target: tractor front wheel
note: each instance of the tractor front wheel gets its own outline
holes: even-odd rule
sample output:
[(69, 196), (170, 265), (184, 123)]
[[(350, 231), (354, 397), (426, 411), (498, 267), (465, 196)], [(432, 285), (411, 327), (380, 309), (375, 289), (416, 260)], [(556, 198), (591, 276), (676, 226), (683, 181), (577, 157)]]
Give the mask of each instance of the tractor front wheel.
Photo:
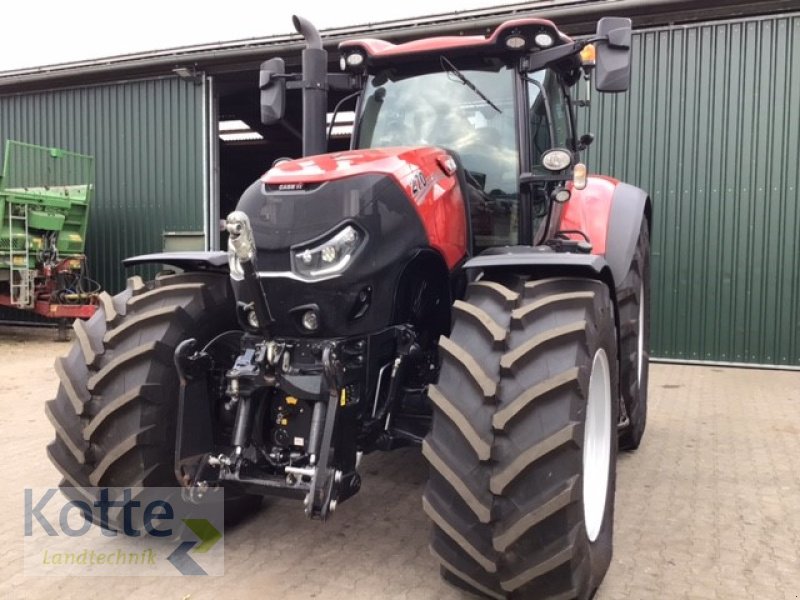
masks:
[[(45, 411), (55, 430), (55, 439), (47, 448), (49, 457), (62, 476), (61, 487), (66, 495), (75, 499), (94, 499), (89, 488), (106, 487), (172, 487), (180, 485), (173, 474), (179, 381), (173, 358), (175, 349), (182, 340), (194, 337), (203, 344), (225, 330), (237, 329), (232, 293), (225, 275), (189, 273), (159, 277), (145, 284), (138, 276), (129, 279), (127, 289), (113, 298), (104, 292), (97, 313), (87, 321), (76, 321), (74, 325), (75, 342), (67, 356), (57, 359), (55, 366), (60, 382), (56, 397), (46, 403)], [(226, 495), (226, 512), (239, 517), (242, 508), (256, 506), (261, 498)]]
[(470, 591), (493, 598), (589, 598), (602, 581), (611, 560), (617, 444), (617, 357), (614, 312), (608, 289), (602, 282), (578, 278), (557, 278), (529, 281), (511, 277), (470, 283), (465, 299), (454, 304), (454, 324), (451, 335), (440, 340), (442, 363), (439, 382), (428, 389), (434, 412), (433, 427), (422, 447), (431, 469), (423, 500), (423, 508), (432, 521), (431, 550), (447, 580)]

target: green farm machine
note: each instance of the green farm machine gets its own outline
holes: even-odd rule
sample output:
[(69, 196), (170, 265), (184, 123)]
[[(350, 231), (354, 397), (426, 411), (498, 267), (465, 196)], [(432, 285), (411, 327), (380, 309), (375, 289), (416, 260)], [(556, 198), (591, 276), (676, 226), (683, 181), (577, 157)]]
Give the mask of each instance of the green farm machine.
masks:
[(93, 191), (93, 157), (59, 149), (42, 147), (14, 141), (7, 141), (2, 178), (0, 182), (0, 306), (32, 312), (46, 318), (58, 320), (60, 337), (65, 337), (67, 322), (77, 318), (87, 319), (95, 313), (99, 285), (89, 278), (84, 250), (90, 202)]

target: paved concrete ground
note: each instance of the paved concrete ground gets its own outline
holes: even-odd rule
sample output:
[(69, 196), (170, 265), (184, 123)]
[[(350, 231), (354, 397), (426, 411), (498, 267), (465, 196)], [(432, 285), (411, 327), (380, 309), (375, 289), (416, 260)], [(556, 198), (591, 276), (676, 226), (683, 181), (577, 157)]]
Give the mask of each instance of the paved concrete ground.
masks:
[[(620, 457), (614, 561), (597, 599), (800, 599), (800, 373), (658, 365), (652, 366), (650, 418), (646, 438), (640, 452)], [(226, 598), (298, 599), (455, 599), (464, 597), (440, 581), (437, 568), (427, 553), (427, 525), (419, 504), (427, 467), (416, 450), (366, 457), (362, 492), (342, 506), (327, 524), (306, 521), (299, 506), (283, 501), (269, 503), (255, 518), (225, 535), (226, 576), (214, 578), (40, 578), (24, 576), (22, 560), (23, 488), (55, 485), (60, 478), (43, 452), (53, 433), (43, 413), (43, 402), (55, 393), (56, 379), (52, 369), (53, 358), (66, 349), (44, 332), (24, 333), (0, 328), (0, 444), (4, 482), (0, 495), (0, 598), (132, 598), (185, 599)]]

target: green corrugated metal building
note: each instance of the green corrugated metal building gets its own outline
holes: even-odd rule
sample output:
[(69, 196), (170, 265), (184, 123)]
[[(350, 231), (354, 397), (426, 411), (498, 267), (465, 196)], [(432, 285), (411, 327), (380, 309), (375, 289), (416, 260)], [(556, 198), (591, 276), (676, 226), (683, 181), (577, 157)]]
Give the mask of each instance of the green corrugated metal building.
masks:
[(635, 70), (630, 93), (622, 97), (599, 96), (590, 115), (591, 128), (600, 134), (587, 159), (593, 169), (630, 181), (649, 191), (657, 209), (653, 245), (653, 355), (681, 361), (712, 361), (800, 366), (800, 59), (800, 16), (777, 16), (644, 30), (635, 35)]
[(0, 96), (0, 140), (13, 139), (95, 155), (96, 189), (87, 236), (87, 255), (91, 257), (92, 276), (109, 289), (118, 290), (124, 283), (124, 273), (119, 267), (121, 260), (132, 253), (161, 249), (164, 231), (203, 231), (207, 228), (208, 182), (205, 164), (209, 125), (203, 100), (204, 86), (175, 77), (120, 82), (81, 87)]
[[(656, 206), (653, 245), (653, 355), (664, 359), (800, 367), (800, 207), (798, 203), (800, 136), (800, 0), (777, 0), (698, 3), (683, 0), (543, 0), (518, 5), (324, 32), (330, 49), (343, 39), (367, 34), (399, 42), (426, 35), (485, 32), (504, 20), (527, 15), (551, 18), (570, 34), (590, 33), (600, 15), (624, 15), (635, 20), (634, 73), (631, 93), (617, 97), (595, 96), (591, 110), (580, 115), (580, 129), (595, 132), (598, 140), (586, 157), (591, 170), (610, 174), (649, 190)], [(97, 186), (88, 235), (88, 252), (95, 277), (113, 292), (123, 285), (125, 274), (118, 265), (122, 257), (174, 247), (219, 247), (218, 219), (232, 209), (240, 192), (279, 156), (299, 154), (299, 110), (289, 105), (289, 127), (264, 128), (258, 124), (257, 72), (260, 61), (275, 55), (286, 56), (289, 70), (297, 67), (301, 45), (295, 35), (202, 47), (141, 54), (107, 60), (0, 74), (0, 143), (10, 138), (95, 155)], [(263, 140), (220, 141), (219, 123), (240, 121), (262, 136)], [(0, 319), (19, 318), (6, 312)]]

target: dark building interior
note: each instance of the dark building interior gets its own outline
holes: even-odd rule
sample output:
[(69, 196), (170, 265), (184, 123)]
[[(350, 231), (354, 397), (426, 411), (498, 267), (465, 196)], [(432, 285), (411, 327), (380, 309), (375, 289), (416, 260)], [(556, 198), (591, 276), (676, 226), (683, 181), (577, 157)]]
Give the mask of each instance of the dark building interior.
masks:
[[(269, 169), (275, 160), (281, 158), (296, 158), (302, 156), (301, 129), (302, 98), (300, 89), (287, 91), (286, 116), (281, 123), (269, 126), (261, 125), (257, 71), (220, 74), (216, 79), (219, 121), (218, 154), (219, 158), (220, 214), (221, 218), (233, 210), (242, 192)], [(349, 128), (337, 126), (328, 144), (329, 151), (347, 150), (350, 143)], [(240, 136), (226, 134), (225, 128), (237, 121), (241, 121), (251, 130)], [(347, 93), (330, 91), (328, 99), (330, 112)], [(354, 109), (355, 98), (341, 105), (340, 116)], [(343, 121), (337, 117), (337, 125)]]

